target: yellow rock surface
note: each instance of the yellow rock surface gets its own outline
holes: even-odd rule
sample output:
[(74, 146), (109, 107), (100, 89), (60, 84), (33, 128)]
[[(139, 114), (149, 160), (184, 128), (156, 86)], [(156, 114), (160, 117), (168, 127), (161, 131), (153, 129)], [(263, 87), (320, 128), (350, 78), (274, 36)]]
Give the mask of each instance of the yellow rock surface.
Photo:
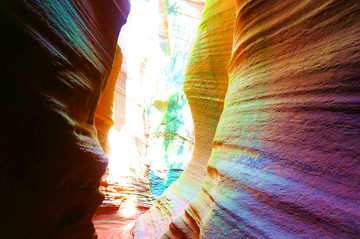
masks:
[(99, 141), (105, 151), (105, 145), (108, 135), (110, 128), (114, 125), (114, 121), (112, 120), (114, 104), (115, 93), (115, 89), (118, 79), (121, 68), (123, 57), (120, 46), (117, 45), (114, 62), (107, 82), (106, 87), (101, 97), (95, 116), (95, 124), (97, 131)]
[[(222, 109), (228, 81), (227, 71), (231, 53), (235, 10), (233, 1), (213, 1), (206, 4), (195, 43), (191, 54), (185, 76), (184, 86), (184, 90), (187, 96), (193, 116), (195, 131), (195, 146), (192, 159), (179, 179), (168, 188), (158, 199), (154, 206), (137, 220), (134, 230), (134, 234), (135, 238), (159, 238), (168, 228), (170, 222), (183, 214), (184, 210), (200, 191), (206, 175), (206, 165), (211, 153), (211, 144)], [(224, 19), (230, 19), (222, 24), (217, 24), (218, 21)]]

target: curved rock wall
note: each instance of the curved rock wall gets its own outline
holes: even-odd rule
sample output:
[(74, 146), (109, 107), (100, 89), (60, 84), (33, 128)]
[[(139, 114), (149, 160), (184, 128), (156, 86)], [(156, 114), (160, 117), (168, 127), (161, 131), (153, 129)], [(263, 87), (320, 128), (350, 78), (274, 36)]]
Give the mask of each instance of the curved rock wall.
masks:
[[(360, 234), (360, 177), (359, 152), (360, 118), (359, 114), (360, 70), (360, 3), (356, 0), (335, 1), (255, 0), (209, 1), (206, 5), (196, 43), (188, 66), (184, 88), (189, 100), (194, 119), (196, 143), (192, 160), (180, 178), (167, 189), (148, 212), (138, 219), (132, 231), (134, 238), (358, 238)], [(103, 198), (98, 189), (99, 181), (108, 162), (98, 142), (94, 121), (97, 105), (113, 62), (117, 36), (128, 12), (128, 2), (102, 1), (38, 1), (13, 0), (1, 2), (2, 44), (2, 80), (0, 99), (1, 114), (0, 121), (2, 140), (0, 146), (0, 233), (3, 238), (95, 238), (91, 217)]]
[(115, 58), (112, 66), (111, 71), (106, 84), (106, 87), (103, 93), (99, 102), (95, 116), (95, 124), (98, 136), (98, 140), (106, 153), (106, 144), (110, 128), (115, 124), (112, 118), (114, 109), (114, 105), (115, 91), (116, 85), (121, 68), (123, 57), (120, 46), (117, 45), (116, 49)]
[[(207, 81), (212, 75), (208, 73), (200, 76), (198, 81), (190, 79), (184, 84), (194, 117), (197, 146), (202, 139), (205, 144), (200, 155), (206, 155), (212, 141), (212, 153), (208, 163), (206, 157), (200, 160), (196, 158), (198, 150), (195, 145), (194, 157), (187, 170), (159, 199), (153, 208), (138, 221), (134, 236), (140, 238), (141, 233), (154, 233), (152, 224), (166, 226), (170, 218), (176, 218), (162, 238), (358, 238), (360, 234), (360, 186), (359, 182), (360, 170), (359, 160), (360, 156), (359, 86), (360, 64), (360, 3), (354, 0), (340, 1), (331, 0), (323, 1), (242, 1), (238, 0), (233, 13), (217, 18), (214, 22), (206, 21), (207, 13), (214, 13), (222, 8), (215, 3), (229, 4), (227, 1), (208, 1), (203, 18), (203, 24), (198, 36), (209, 42), (224, 35), (211, 30), (216, 26), (222, 27), (231, 20), (235, 20), (231, 61), (229, 67), (229, 81), (223, 110), (213, 141), (211, 131), (217, 124), (216, 118), (221, 110), (212, 104), (217, 92), (224, 92), (223, 87), (216, 88), (219, 75), (214, 77), (215, 81)], [(203, 72), (204, 66), (211, 67), (212, 58), (206, 56), (206, 50), (215, 55), (213, 47), (222, 45), (215, 41), (201, 49), (198, 41), (194, 47), (194, 53), (201, 61), (190, 60), (187, 77)], [(207, 162), (207, 175), (199, 194), (192, 200), (192, 195), (196, 195), (203, 173), (196, 175), (199, 179), (196, 184), (191, 176), (191, 169), (196, 168), (203, 172)], [(216, 66), (226, 66), (227, 58), (219, 58)], [(205, 122), (209, 129), (205, 129), (199, 122)], [(183, 210), (190, 200), (190, 206)], [(183, 197), (183, 207), (179, 206)], [(150, 224), (144, 224), (145, 218)]]
[(225, 237), (280, 238), (356, 238), (360, 236), (360, 186), (359, 182), (360, 170), (359, 86), (360, 64), (360, 3), (356, 1), (329, 1), (237, 1), (237, 14), (232, 57), (229, 70), (229, 84), (223, 112), (214, 138), (212, 156), (208, 165), (209, 173), (200, 196), (203, 207), (210, 208), (211, 214), (201, 218), (201, 237), (210, 238), (220, 230)]
[(120, 28), (125, 22), (129, 8), (128, 1), (74, 1), (68, 0), (60, 1), (40, 1), (12, 0), (1, 2), (2, 42), (1, 46), (2, 62), (2, 78), (0, 100), (1, 113), (0, 122), (2, 136), (0, 152), (0, 193), (1, 197), (0, 212), (0, 233), (2, 238), (94, 238), (94, 229), (91, 220), (93, 214), (104, 196), (98, 191), (99, 180), (107, 164), (107, 160), (96, 138), (97, 134), (94, 125), (94, 117), (100, 95), (103, 90), (113, 62), (117, 39)]
[[(206, 4), (204, 10), (198, 33), (185, 75), (184, 90), (187, 96), (191, 109), (193, 117), (195, 130), (195, 146), (192, 159), (187, 166), (180, 178), (167, 189), (163, 193), (157, 200), (154, 206), (137, 220), (134, 230), (134, 238), (159, 238), (165, 232), (168, 227), (170, 222), (183, 214), (184, 210), (195, 197), (200, 190), (206, 174), (206, 165), (211, 152), (211, 144), (219, 118), (221, 114), (228, 81), (227, 74), (228, 63), (231, 55), (232, 39), (232, 33), (234, 24), (235, 4), (233, 1), (213, 1)], [(222, 19), (230, 19), (221, 25), (216, 23)]]

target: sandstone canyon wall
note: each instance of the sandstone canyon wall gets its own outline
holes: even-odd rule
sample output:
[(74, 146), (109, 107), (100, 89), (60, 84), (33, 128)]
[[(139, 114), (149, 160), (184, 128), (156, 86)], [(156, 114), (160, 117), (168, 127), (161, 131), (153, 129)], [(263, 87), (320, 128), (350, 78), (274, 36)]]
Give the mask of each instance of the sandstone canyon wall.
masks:
[[(168, 227), (170, 222), (183, 214), (184, 210), (195, 197), (201, 188), (206, 175), (206, 165), (211, 152), (211, 145), (219, 118), (221, 114), (228, 81), (227, 72), (228, 64), (231, 54), (233, 36), (232, 34), (234, 22), (233, 18), (235, 5), (233, 1), (224, 2), (222, 1), (213, 1), (205, 6), (204, 11), (193, 50), (189, 60), (189, 64), (185, 75), (184, 90), (187, 96), (193, 116), (195, 132), (195, 146), (192, 159), (187, 166), (184, 172), (177, 181), (170, 186), (158, 199), (154, 206), (137, 220), (134, 231), (134, 238), (158, 238), (165, 232)], [(216, 24), (223, 19), (230, 19), (222, 24)]]
[(107, 153), (108, 145), (107, 146), (108, 136), (110, 129), (115, 123), (113, 119), (113, 113), (114, 104), (116, 104), (115, 97), (116, 88), (118, 80), (118, 77), (120, 73), (123, 60), (123, 57), (120, 46), (117, 45), (116, 50), (115, 57), (106, 85), (105, 89), (99, 101), (95, 116), (95, 126), (97, 131), (97, 135), (99, 142), (104, 150), (105, 153)]
[(117, 39), (121, 26), (125, 23), (129, 8), (128, 1), (74, 1), (70, 0), (60, 1), (40, 1), (12, 0), (1, 2), (1, 72), (2, 79), (0, 99), (1, 111), (0, 123), (2, 137), (0, 149), (0, 230), (1, 238), (93, 238), (95, 231), (91, 220), (93, 214), (103, 198), (98, 189), (99, 181), (108, 163), (97, 139), (97, 134), (94, 124), (94, 118), (100, 96), (104, 90), (113, 62)]
[[(185, 87), (195, 123), (196, 144), (193, 159), (183, 174), (158, 200), (154, 207), (139, 219), (134, 229), (134, 238), (356, 238), (360, 237), (360, 163), (359, 79), (360, 71), (360, 3), (354, 0), (340, 1), (259, 1), (236, 1), (232, 9), (229, 1), (206, 1), (202, 24), (193, 52), (193, 57), (189, 62)], [(221, 83), (228, 70), (229, 79), (223, 110), (219, 122), (217, 118), (221, 111), (222, 93), (226, 83)], [(229, 31), (234, 32), (230, 64), (227, 54), (227, 40)], [(224, 67), (222, 73), (215, 75), (210, 73), (218, 71), (216, 67)], [(207, 163), (207, 156), (212, 141), (211, 157)], [(212, 62), (211, 54), (216, 55), (218, 61)], [(201, 142), (207, 142), (201, 149), (196, 148)], [(225, 30), (221, 35), (213, 29)], [(212, 132), (218, 122), (214, 139)], [(229, 25), (235, 20), (233, 31)], [(201, 161), (196, 155), (201, 150)], [(201, 183), (207, 169), (205, 181)], [(208, 19), (209, 15), (214, 17), (212, 21)], [(216, 48), (224, 46), (222, 51)]]
[[(306, 1), (254, 0), (208, 0), (206, 4), (198, 34), (186, 72), (184, 87), (194, 119), (195, 133), (195, 147), (192, 160), (178, 180), (165, 190), (150, 209), (138, 219), (128, 235), (137, 238), (360, 238), (360, 112), (359, 105), (360, 79), (360, 4), (358, 0), (310, 0)], [(0, 148), (0, 235), (4, 238), (95, 238), (91, 217), (104, 197), (98, 192), (99, 179), (105, 171), (107, 160), (97, 138), (105, 141), (107, 129), (111, 123), (106, 102), (103, 114), (107, 115), (106, 124), (98, 126), (100, 134), (95, 130), (95, 113), (113, 64), (117, 37), (129, 10), (128, 1), (46, 1), (5, 0), (1, 2), (1, 68), (2, 76), (0, 100), (1, 111), (0, 124), (2, 136)], [(162, 30), (161, 46), (164, 51), (169, 51), (166, 27)], [(113, 82), (110, 76), (109, 88), (112, 93)], [(101, 120), (101, 105), (97, 117)], [(162, 24), (166, 26), (167, 22), (164, 17)]]
[(163, 190), (176, 180), (191, 157), (194, 141), (191, 113), (182, 86), (186, 66), (196, 34), (204, 4), (200, 2), (171, 0), (159, 1), (136, 0), (131, 2), (132, 6), (126, 25), (122, 28), (118, 43), (121, 47), (123, 54), (123, 64), (116, 86), (114, 108), (114, 117), (115, 125), (111, 128), (108, 141), (109, 145), (109, 158), (108, 173), (104, 178), (106, 187), (101, 187), (107, 197), (94, 218), (94, 220), (99, 236), (105, 238), (115, 236), (121, 238), (127, 238), (127, 230), (138, 216), (150, 208)]

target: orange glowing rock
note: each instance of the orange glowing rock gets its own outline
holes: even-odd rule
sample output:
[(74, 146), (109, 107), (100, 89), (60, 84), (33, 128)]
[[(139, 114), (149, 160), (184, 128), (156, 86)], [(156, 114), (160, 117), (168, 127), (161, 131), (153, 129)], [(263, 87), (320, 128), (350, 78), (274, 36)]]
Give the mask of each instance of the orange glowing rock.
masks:
[(104, 149), (110, 128), (115, 124), (112, 118), (113, 114), (115, 88), (118, 80), (118, 78), (121, 68), (123, 57), (120, 46), (117, 46), (116, 50), (115, 57), (111, 71), (107, 81), (106, 87), (102, 95), (96, 112), (95, 119), (95, 124), (98, 134), (98, 138), (100, 143)]

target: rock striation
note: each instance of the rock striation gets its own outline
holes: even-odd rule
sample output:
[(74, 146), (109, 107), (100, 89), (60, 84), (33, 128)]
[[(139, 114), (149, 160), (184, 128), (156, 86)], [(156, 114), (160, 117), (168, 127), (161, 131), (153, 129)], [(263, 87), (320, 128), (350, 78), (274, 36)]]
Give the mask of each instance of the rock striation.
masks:
[[(132, 184), (113, 184), (111, 190), (122, 191), (121, 197), (131, 196), (121, 206), (124, 214), (118, 214), (115, 222), (108, 223), (107, 216), (97, 221), (103, 237), (169, 238), (360, 238), (360, 110), (359, 106), (360, 80), (360, 4), (358, 0), (285, 1), (275, 0), (207, 0), (198, 33), (185, 75), (184, 89), (193, 115), (195, 130), (195, 145), (192, 159), (177, 181), (165, 190), (149, 210), (142, 214), (152, 203), (148, 177), (149, 163), (139, 160), (130, 161), (139, 171), (132, 170), (126, 179)], [(96, 0), (75, 1), (5, 0), (0, 3), (2, 34), (0, 47), (1, 57), (0, 124), (2, 136), (0, 148), (0, 233), (2, 238), (97, 238), (91, 218), (103, 199), (98, 187), (108, 161), (100, 143), (105, 147), (108, 130), (112, 123), (110, 102), (124, 102), (128, 93), (133, 96), (135, 121), (146, 122), (143, 100), (132, 93), (140, 91), (134, 77), (146, 82), (146, 65), (149, 59), (139, 52), (136, 75), (123, 70), (115, 83), (122, 59), (120, 53), (115, 56), (117, 36), (129, 13), (129, 1)], [(124, 126), (129, 116), (120, 105), (115, 107), (115, 130), (125, 128), (132, 140), (121, 138), (127, 148), (114, 153), (114, 157), (129, 157), (142, 159), (147, 150), (146, 129), (136, 126), (136, 132)], [(181, 34), (174, 34), (169, 27), (173, 19), (167, 12), (179, 10), (168, 6), (170, 1), (146, 2), (162, 14), (156, 29), (160, 39), (157, 46), (167, 57), (175, 52), (170, 37), (180, 38)], [(150, 105), (161, 110), (166, 107), (172, 100), (156, 99)], [(169, 115), (162, 118), (165, 125), (175, 113), (171, 110), (162, 110)], [(202, 0), (190, 0), (185, 2), (201, 6)], [(169, 123), (169, 128), (163, 127), (164, 133), (176, 126)], [(112, 95), (115, 91), (126, 92), (123, 96)], [(108, 229), (113, 225), (119, 225), (115, 230)]]
[[(202, 22), (189, 64), (184, 85), (194, 118), (196, 141), (193, 159), (183, 174), (158, 200), (154, 207), (138, 219), (134, 231), (135, 238), (358, 238), (360, 234), (360, 186), (359, 182), (360, 170), (359, 160), (360, 156), (359, 92), (360, 58), (360, 5), (358, 1), (262, 1), (258, 0), (242, 1), (207, 1)], [(223, 112), (221, 104), (226, 91)], [(225, 44), (233, 38), (232, 46)], [(229, 76), (226, 90), (227, 71)]]
[(129, 1), (75, 1), (69, 0), (59, 1), (46, 1), (6, 0), (1, 2), (1, 24), (2, 28), (1, 47), (1, 74), (2, 78), (0, 100), (1, 113), (0, 122), (2, 137), (0, 148), (0, 215), (0, 233), (2, 238), (95, 238), (95, 231), (91, 220), (93, 214), (103, 199), (103, 195), (98, 190), (99, 181), (108, 162), (97, 139), (97, 134), (94, 124), (94, 117), (100, 97), (104, 89), (113, 63), (117, 39), (121, 26), (125, 23), (129, 8)]
[(191, 158), (194, 139), (193, 124), (189, 107), (182, 86), (186, 66), (200, 21), (203, 4), (190, 1), (152, 1), (140, 0), (132, 2), (132, 8), (126, 24), (122, 30), (118, 41), (123, 53), (123, 62), (116, 86), (114, 108), (114, 119), (115, 125), (111, 128), (108, 141), (109, 145), (109, 164), (101, 190), (105, 192), (106, 199), (93, 219), (100, 237), (106, 237), (110, 235), (122, 238), (127, 238), (128, 226), (132, 224), (138, 216), (150, 208), (162, 191), (178, 178), (187, 163)]
[[(195, 133), (195, 145), (193, 155), (191, 160), (178, 180), (167, 189), (162, 194), (152, 208), (137, 220), (134, 230), (134, 238), (159, 238), (167, 229), (171, 221), (177, 218), (184, 213), (184, 210), (200, 191), (206, 175), (206, 165), (211, 153), (211, 144), (222, 109), (228, 81), (227, 70), (232, 48), (234, 19), (232, 18), (235, 13), (234, 8), (236, 4), (232, 1), (214, 1), (206, 4), (204, 10), (198, 33), (186, 71), (184, 85), (184, 90), (188, 99), (193, 117)], [(220, 19), (231, 19), (222, 25), (217, 24)]]
[(229, 70), (229, 85), (225, 100), (223, 112), (214, 138), (212, 156), (208, 164), (208, 175), (201, 192), (193, 202), (199, 202), (198, 208), (208, 208), (209, 213), (200, 214), (201, 238), (211, 238), (221, 230), (222, 236), (229, 238), (245, 237), (260, 238), (355, 238), (360, 236), (360, 186), (359, 182), (360, 168), (359, 82), (360, 68), (359, 40), (360, 32), (360, 5), (358, 1), (330, 1), (323, 1), (237, 1), (236, 14), (236, 26), (234, 30), (234, 42)]

